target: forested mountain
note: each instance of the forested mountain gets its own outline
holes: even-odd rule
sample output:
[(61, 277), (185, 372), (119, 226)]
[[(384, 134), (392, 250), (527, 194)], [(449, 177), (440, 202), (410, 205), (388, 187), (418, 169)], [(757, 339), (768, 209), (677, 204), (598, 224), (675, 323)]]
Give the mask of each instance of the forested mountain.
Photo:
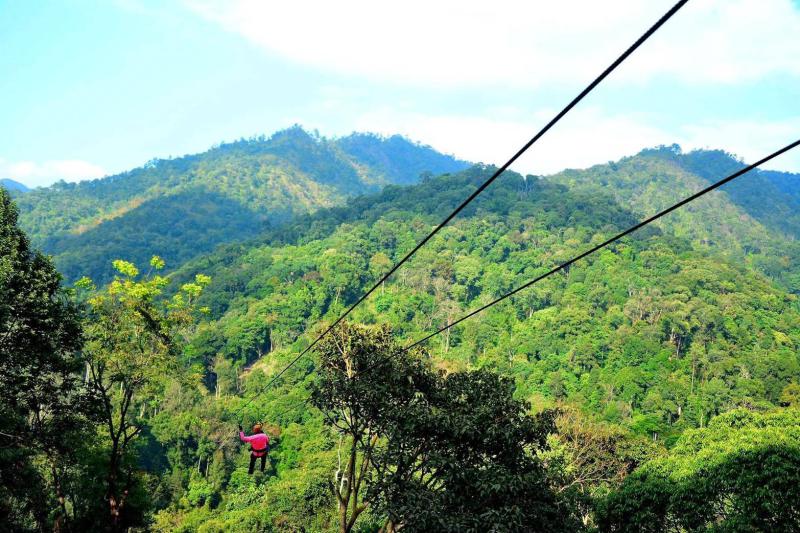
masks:
[[(436, 338), (429, 343), (434, 366), (452, 372), (484, 367), (514, 378), (517, 396), (533, 404), (534, 410), (569, 405), (601, 426), (578, 421), (582, 437), (635, 443), (639, 437), (656, 444), (656, 450), (635, 452), (620, 469), (631, 469), (662, 447), (672, 445), (689, 428), (704, 428), (715, 416), (735, 408), (767, 410), (786, 404), (800, 377), (800, 314), (793, 260), (786, 260), (794, 239), (760, 222), (729, 192), (717, 192), (647, 229)], [(462, 173), (430, 179), (412, 188), (388, 187), (379, 195), (353, 199), (345, 206), (321, 211), (245, 243), (231, 245), (181, 268), (176, 279), (187, 280), (201, 271), (214, 279), (199, 301), (209, 307), (211, 320), (200, 327), (187, 352), (188, 360), (218, 397), (253, 396), (267, 378), (307, 344), (306, 330), (335, 316), (494, 170), (476, 166)], [(693, 174), (673, 150), (655, 150), (611, 164), (544, 178), (507, 173), (415, 256), (384, 288), (354, 313), (353, 320), (368, 324), (389, 323), (402, 346), (528, 280), (719, 176)], [(208, 461), (234, 469), (230, 484), (202, 485), (227, 502), (216, 510), (191, 505), (161, 513), (161, 524), (208, 522), (230, 528), (237, 519), (260, 524), (284, 520), (314, 528), (326, 503), (313, 512), (300, 503), (315, 495), (330, 451), (321, 420), (301, 402), (313, 374), (313, 358), (302, 361), (282, 384), (245, 406), (246, 420), (266, 420), (283, 430), (272, 473), (254, 507), (250, 499), (253, 485), (236, 477), (236, 458), (203, 456), (202, 445), (189, 461)], [(613, 472), (594, 484), (570, 478), (581, 458), (571, 446), (586, 445), (565, 436), (567, 482), (579, 499), (612, 485)], [(199, 419), (221, 417), (212, 427), (224, 424), (219, 402), (232, 409), (236, 401), (184, 397), (172, 416), (190, 410)], [(237, 382), (238, 370), (250, 365), (244, 385)], [(160, 434), (159, 439), (178, 443), (178, 435)], [(219, 437), (213, 430), (205, 438), (211, 441)], [(290, 510), (306, 508), (302, 516)]]
[[(772, 229), (778, 230), (796, 237), (800, 237), (800, 175), (789, 173), (757, 169), (745, 180), (735, 181), (726, 185), (724, 189), (733, 202), (740, 206), (753, 217)], [(717, 180), (745, 166), (742, 162), (735, 157), (720, 150), (700, 150), (682, 154), (679, 149), (672, 147), (673, 160), (684, 168), (710, 182)]]
[[(86, 528), (100, 520), (97, 501), (105, 501), (115, 527), (147, 527), (159, 531), (398, 531), (502, 530), (521, 531), (628, 531), (791, 530), (800, 524), (800, 311), (797, 244), (791, 209), (797, 199), (793, 175), (766, 171), (741, 177), (736, 188), (717, 191), (434, 338), (419, 352), (400, 349), (742, 165), (724, 152), (680, 152), (677, 147), (652, 149), (614, 163), (542, 177), (505, 173), (352, 314), (348, 322), (269, 387), (265, 387), (311, 340), (495, 170), (482, 165), (404, 185), (405, 147), (388, 160), (378, 148), (401, 140), (354, 136), (336, 143), (336, 153), (383, 170), (369, 175), (383, 190), (305, 212), (187, 261), (166, 277), (162, 258), (147, 261), (115, 262), (116, 277), (107, 290), (82, 281), (73, 293), (85, 315), (86, 380), (109, 406), (117, 400), (125, 409), (100, 409), (98, 429), (51, 473), (72, 503), (72, 524)], [(163, 231), (201, 212), (226, 219), (238, 206), (218, 201), (212, 190), (206, 198), (166, 196), (129, 222)], [(263, 421), (272, 438), (268, 468), (251, 475), (234, 427)], [(750, 200), (753, 178), (763, 202), (783, 215), (779, 218)], [(345, 174), (325, 179), (346, 188), (353, 184)], [(278, 139), (287, 160), (300, 158)], [(253, 143), (240, 144), (244, 160)], [(328, 142), (311, 138), (320, 151)]]
[(211, 249), (218, 243), (247, 238), (269, 226), (284, 223), (297, 215), (340, 204), (348, 197), (378, 190), (387, 184), (416, 182), (422, 173), (440, 173), (463, 169), (465, 163), (398, 136), (384, 138), (368, 134), (357, 134), (333, 140), (310, 134), (298, 126), (267, 137), (262, 137), (220, 145), (204, 153), (172, 159), (151, 161), (144, 166), (122, 174), (75, 184), (61, 182), (48, 188), (38, 189), (19, 198), (20, 222), (36, 244), (52, 255), (59, 270), (71, 281), (88, 274), (102, 283), (111, 277), (111, 260), (122, 256), (142, 262), (157, 252), (174, 266)]
[[(756, 170), (722, 187), (724, 193), (705, 197), (656, 224), (662, 228), (669, 226), (675, 234), (690, 240), (695, 248), (722, 253), (737, 261), (745, 262), (767, 274), (795, 293), (800, 293), (800, 241), (800, 194), (797, 187), (800, 174)], [(586, 191), (601, 191), (613, 195), (618, 202), (641, 217), (652, 214), (686, 196), (742, 168), (744, 164), (733, 156), (722, 151), (699, 150), (683, 154), (678, 146), (645, 150), (634, 157), (625, 158), (617, 162), (584, 170), (571, 170), (555, 175), (551, 179)]]
[(14, 193), (22, 193), (30, 191), (28, 187), (23, 184), (13, 180), (6, 178), (0, 178), (0, 185), (13, 194)]

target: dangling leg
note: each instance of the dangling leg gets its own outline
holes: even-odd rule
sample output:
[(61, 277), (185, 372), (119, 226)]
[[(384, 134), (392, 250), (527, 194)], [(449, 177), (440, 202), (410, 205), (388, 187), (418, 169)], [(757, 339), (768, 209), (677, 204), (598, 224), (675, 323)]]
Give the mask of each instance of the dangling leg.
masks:
[(255, 455), (251, 453), (249, 467), (248, 474), (252, 476), (254, 469), (256, 460), (256, 456)]
[(267, 460), (267, 455), (265, 452), (265, 454), (261, 456), (261, 463), (260, 468), (261, 472), (264, 472), (265, 468), (266, 458)]

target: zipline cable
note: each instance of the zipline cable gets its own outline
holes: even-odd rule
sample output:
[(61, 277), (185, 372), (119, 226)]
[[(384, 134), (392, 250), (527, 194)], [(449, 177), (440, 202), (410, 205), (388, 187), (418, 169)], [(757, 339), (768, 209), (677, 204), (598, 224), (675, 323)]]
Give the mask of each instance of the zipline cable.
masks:
[[(747, 173), (769, 161), (795, 148), (800, 146), (800, 138), (798, 140), (743, 168), (738, 171), (683, 199), (669, 207), (625, 230), (584, 252), (563, 263), (517, 288), (503, 295), (426, 336), (393, 353), (382, 360), (365, 368), (361, 373), (367, 373), (384, 364), (393, 358), (418, 346), (435, 336), (470, 318), (548, 277), (566, 268), (580, 260), (619, 240), (645, 226), (739, 177)], [(285, 409), (275, 416), (279, 418), (293, 409)], [(311, 398), (306, 398), (301, 403), (309, 403)]]
[[(368, 367), (361, 372), (365, 373), (369, 372), (377, 367), (386, 363), (393, 358), (418, 346), (437, 335), (472, 317), (544, 279), (568, 267), (578, 261), (617, 241), (668, 214), (764, 164), (765, 163), (800, 145), (800, 138), (798, 140), (778, 150), (756, 162), (722, 179), (650, 217), (563, 263), (506, 294), (450, 323), (434, 332), (391, 354), (379, 362)], [(279, 418), (291, 411), (291, 407), (280, 412), (274, 418)], [(305, 398), (300, 404), (310, 404), (310, 398)], [(218, 443), (218, 448), (222, 447), (223, 443)]]
[(449, 324), (403, 348), (400, 353), (407, 351), (425, 342), (435, 336), (464, 321), (552, 275), (567, 268), (574, 263), (619, 240), (658, 219), (672, 212), (686, 204), (718, 188), (780, 155), (800, 145), (800, 139), (779, 150), (711, 185), (631, 227), (550, 270), (506, 294), (497, 298)]
[[(329, 326), (307, 347), (267, 383), (262, 391), (268, 390), (287, 370), (293, 366), (323, 338), (367, 298), (422, 247), (492, 183), (534, 144), (594, 89), (690, 0), (680, 0), (627, 49), (553, 118), (505, 163), (500, 167), (437, 226), (383, 276), (365, 293)], [(253, 401), (254, 397), (240, 407), (237, 414)]]

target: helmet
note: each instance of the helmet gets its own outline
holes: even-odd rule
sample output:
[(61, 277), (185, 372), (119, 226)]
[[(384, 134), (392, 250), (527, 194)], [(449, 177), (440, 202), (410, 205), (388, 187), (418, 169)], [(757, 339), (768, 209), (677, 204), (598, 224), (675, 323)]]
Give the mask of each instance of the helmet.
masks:
[(253, 427), (253, 431), (254, 433), (258, 433), (262, 431), (262, 424), (260, 423), (256, 423)]

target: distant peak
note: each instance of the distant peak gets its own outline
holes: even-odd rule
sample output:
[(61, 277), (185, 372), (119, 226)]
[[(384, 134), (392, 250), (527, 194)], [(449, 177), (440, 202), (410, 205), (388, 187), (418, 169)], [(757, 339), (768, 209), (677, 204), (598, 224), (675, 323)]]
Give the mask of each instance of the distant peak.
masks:
[(26, 192), (30, 191), (30, 188), (23, 184), (17, 181), (11, 179), (5, 178), (0, 178), (0, 185), (10, 191), (21, 192)]
[(669, 156), (667, 157), (679, 156), (683, 154), (683, 149), (679, 144), (675, 143), (669, 145), (660, 145), (653, 147), (643, 149), (636, 155), (643, 156)]
[(690, 158), (701, 158), (707, 160), (713, 159), (718, 160), (727, 160), (732, 163), (743, 164), (744, 162), (741, 157), (721, 149), (700, 148), (691, 150), (686, 153), (679, 144), (674, 143), (670, 145), (661, 145), (641, 150), (637, 155), (644, 156), (648, 156), (665, 157), (672, 160)]
[(313, 140), (322, 139), (318, 131), (309, 132), (299, 124), (296, 124), (288, 128), (276, 132), (270, 137), (269, 141), (285, 138), (296, 139)]

